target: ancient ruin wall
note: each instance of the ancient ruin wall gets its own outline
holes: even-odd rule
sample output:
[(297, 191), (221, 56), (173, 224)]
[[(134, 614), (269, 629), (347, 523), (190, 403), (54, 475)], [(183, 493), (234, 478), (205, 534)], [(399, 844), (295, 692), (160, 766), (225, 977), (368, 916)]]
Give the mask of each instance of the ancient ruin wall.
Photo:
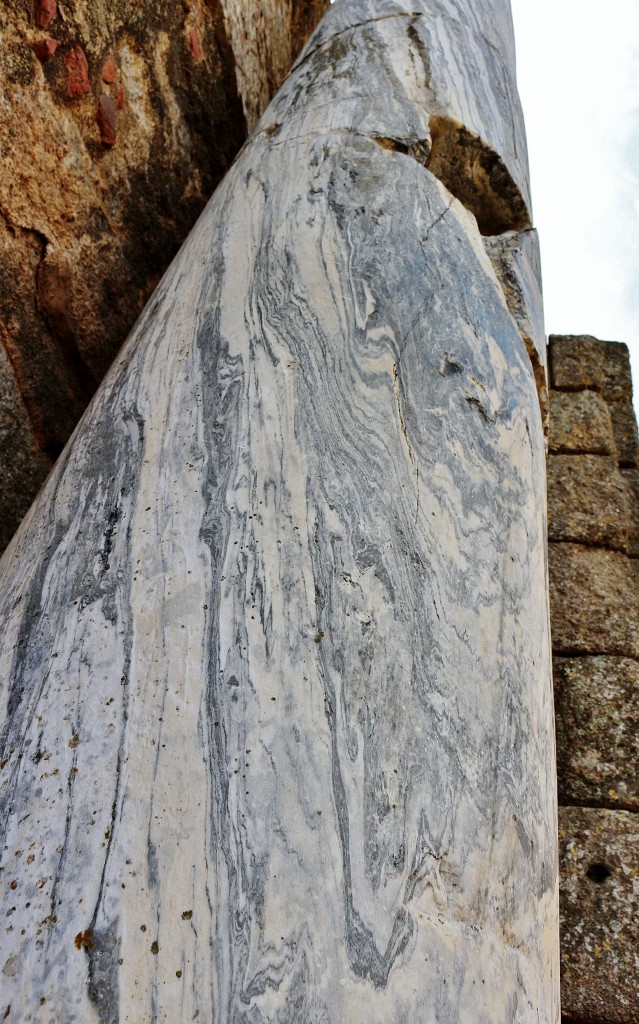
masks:
[(559, 792), (559, 830), (561, 882), (562, 1003), (565, 1021), (577, 1024), (637, 1024), (639, 1001), (639, 654), (639, 460), (627, 346), (586, 337), (550, 337), (550, 450), (548, 458), (548, 525)]

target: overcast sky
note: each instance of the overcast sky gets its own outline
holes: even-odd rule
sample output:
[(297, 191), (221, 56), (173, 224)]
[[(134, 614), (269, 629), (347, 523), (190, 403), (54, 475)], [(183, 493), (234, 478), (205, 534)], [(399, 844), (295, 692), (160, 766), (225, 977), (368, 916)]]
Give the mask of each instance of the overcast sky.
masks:
[(635, 407), (639, 406), (639, 0), (609, 0), (604, 6), (591, 0), (512, 0), (517, 46), (519, 89), (525, 114), (531, 170), (534, 219), (541, 243), (547, 333), (589, 333), (606, 340), (626, 341), (630, 346), (634, 380)]

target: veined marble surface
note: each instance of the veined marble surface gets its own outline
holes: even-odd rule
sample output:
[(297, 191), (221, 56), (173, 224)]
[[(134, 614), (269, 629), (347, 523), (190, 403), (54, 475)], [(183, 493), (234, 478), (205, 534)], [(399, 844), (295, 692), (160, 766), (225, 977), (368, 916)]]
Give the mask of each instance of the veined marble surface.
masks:
[(531, 211), (528, 163), (523, 117), (516, 86), (514, 38), (509, 0), (336, 0), (299, 56), (292, 74), (261, 121), (264, 125), (283, 120), (289, 131), (294, 131), (295, 114), (307, 124), (317, 119), (337, 127), (349, 127), (372, 135), (387, 134), (409, 144), (431, 137), (423, 126), (430, 116), (447, 120), (467, 134), (453, 153), (441, 156), (463, 163), (469, 135), (483, 141), (484, 152), (473, 168), (476, 179), (493, 170), (494, 158), (498, 160), (496, 188), (520, 194), (513, 228), (525, 227)]
[(212, 200), (161, 284), (0, 565), (0, 721), (2, 728), (0, 811), (0, 1012), (9, 1022), (215, 1022), (219, 1024), (555, 1024), (559, 1021), (554, 751), (545, 555), (544, 437), (531, 362), (473, 219), (420, 162), (358, 132), (320, 126), (283, 140), (262, 125)]
[(506, 300), (524, 341), (533, 366), (542, 413), (546, 420), (548, 412), (548, 362), (541, 281), (541, 264), (538, 235), (535, 229), (518, 232), (514, 231), (484, 239), (484, 244), (503, 289)]

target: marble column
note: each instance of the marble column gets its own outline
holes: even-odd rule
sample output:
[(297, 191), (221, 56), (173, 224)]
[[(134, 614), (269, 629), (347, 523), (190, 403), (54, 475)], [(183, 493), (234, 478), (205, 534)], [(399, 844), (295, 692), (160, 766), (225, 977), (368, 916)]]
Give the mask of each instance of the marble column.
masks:
[(544, 340), (521, 115), (515, 89), (512, 32), (508, 0), (337, 0), (163, 279), (0, 565), (0, 720), (2, 731), (0, 811), (0, 1015), (10, 1022), (210, 1022), (228, 1024), (558, 1024), (556, 806), (546, 567), (544, 436), (538, 395)]

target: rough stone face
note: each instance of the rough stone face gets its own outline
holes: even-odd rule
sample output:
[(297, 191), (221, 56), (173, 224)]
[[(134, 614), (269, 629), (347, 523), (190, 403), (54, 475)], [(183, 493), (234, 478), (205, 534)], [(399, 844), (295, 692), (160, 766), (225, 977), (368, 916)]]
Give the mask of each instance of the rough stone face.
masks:
[(45, 62), (53, 57), (59, 45), (59, 42), (49, 37), (47, 38), (41, 39), (34, 43), (33, 48), (35, 53), (42, 62)]
[(624, 343), (601, 341), (591, 336), (550, 336), (550, 358), (552, 386), (560, 390), (577, 390), (592, 389), (600, 392), (607, 402), (618, 402), (630, 404), (632, 400), (632, 384), (628, 348)]
[(100, 131), (100, 141), (105, 145), (112, 146), (116, 144), (118, 124), (118, 117), (117, 113), (118, 107), (117, 98), (104, 94), (100, 98), (96, 118)]
[(628, 489), (631, 510), (628, 553), (631, 557), (635, 558), (639, 557), (639, 470), (635, 469), (622, 469), (622, 475)]
[(531, 360), (481, 239), (477, 221), (419, 159), (433, 107), (440, 118), (449, 81), (449, 117), (472, 106), (476, 136), (508, 144), (484, 153), (493, 186), (504, 164), (506, 209), (524, 159), (511, 136), (518, 123), (508, 6), (440, 2), (380, 3), (336, 3), (277, 100), (266, 112), (163, 280), (0, 564), (0, 711), (5, 751), (0, 799), (0, 857), (13, 888), (0, 888), (2, 998), (36, 1017), (44, 996), (49, 1018), (66, 1022), (179, 1021), (401, 1024), (406, 1021), (558, 1024), (556, 796), (545, 547), (544, 435)]
[(617, 403), (609, 406), (611, 413), (613, 430), (620, 466), (639, 468), (639, 439), (634, 409), (632, 405)]
[[(329, 0), (303, 4), (242, 0), (242, 11), (260, 29), (248, 37), (233, 31), (233, 4), (152, 0), (69, 0), (60, 7), (52, 0), (35, 5), (9, 0), (0, 6), (0, 150), (3, 154), (0, 181), (0, 319), (4, 325), (2, 339), (13, 379), (3, 387), (20, 392), (32, 426), (24, 432), (25, 451), (18, 479), (3, 454), (0, 466), (0, 494), (17, 487), (16, 500), (0, 505), (1, 551), (42, 481), (43, 470), (58, 454), (158, 280), (245, 139), (247, 126), (243, 105), (255, 112), (263, 108)], [(41, 454), (33, 457), (33, 438)]]
[[(3, 506), (11, 510), (14, 518), (21, 519), (29, 507), (31, 494), (36, 493), (40, 483), (51, 467), (49, 459), (39, 449), (28, 415), (26, 407), (15, 385), (15, 380), (4, 351), (0, 346), (0, 450), (3, 454), (4, 470), (0, 475), (0, 501)], [(0, 533), (0, 543), (7, 544), (11, 537)]]
[(36, 23), (42, 28), (46, 28), (53, 19), (55, 19), (58, 13), (57, 4), (57, 0), (36, 0), (35, 9)]
[[(40, 446), (52, 458), (58, 453), (95, 388), (95, 382), (74, 350), (70, 332), (64, 330), (65, 288), (64, 273), (56, 275), (55, 268), (63, 266), (51, 260), (44, 266), (45, 244), (37, 232), (16, 228), (10, 230), (0, 218), (0, 254), (3, 272), (0, 276), (0, 336), (8, 361), (4, 369), (13, 371), (15, 389), (19, 391), (29, 412), (34, 434)], [(59, 324), (60, 329), (56, 336), (48, 330), (38, 337), (43, 314), (34, 301), (33, 282), (38, 281), (42, 305), (51, 321)], [(47, 392), (48, 402), (38, 403), (38, 395)]]
[(91, 84), (89, 80), (89, 69), (85, 53), (81, 46), (74, 45), (64, 53), (62, 60), (67, 73), (67, 93), (70, 98), (77, 99), (86, 95), (91, 91)]
[(637, 910), (639, 779), (639, 613), (637, 564), (622, 554), (637, 555), (639, 532), (639, 480), (635, 466), (636, 427), (631, 404), (630, 365), (626, 346), (578, 336), (550, 338), (550, 363), (553, 386), (567, 390), (552, 392), (548, 470), (551, 622), (555, 655), (554, 672), (559, 804), (584, 806), (560, 806), (562, 1019), (567, 1024), (636, 1024), (639, 993)]
[(604, 399), (594, 391), (585, 391), (573, 393), (550, 391), (549, 439), (549, 452), (566, 453), (576, 453), (608, 454), (617, 459), (617, 454), (610, 410)]
[(566, 543), (549, 545), (550, 603), (553, 631), (553, 649), (558, 654), (596, 654), (601, 653), (625, 655), (639, 659), (639, 582), (635, 562), (619, 552)]
[(551, 455), (547, 463), (548, 507), (548, 536), (550, 541), (567, 541), (585, 544), (595, 544), (627, 552), (631, 523), (631, 505), (628, 487), (615, 461), (608, 457), (595, 455)]
[(561, 874), (562, 984), (562, 1007), (565, 1021), (592, 1024), (635, 1024), (637, 1017), (639, 926), (639, 816), (627, 812), (569, 807), (559, 807), (559, 837)]
[(639, 661), (611, 656), (592, 656), (579, 658), (555, 658), (553, 663), (556, 718), (559, 796), (560, 804), (579, 804), (618, 807), (635, 812), (639, 811)]
[(626, 346), (585, 337), (552, 337), (550, 348), (551, 379), (557, 389), (551, 396), (550, 454), (548, 462), (550, 593), (554, 652), (566, 656), (554, 658), (559, 804), (598, 806), (602, 811), (560, 806), (562, 993), (562, 1019), (568, 1024), (636, 1024), (639, 987), (636, 914), (639, 789), (639, 662), (637, 658), (639, 627), (638, 580), (634, 562), (611, 547), (636, 555), (639, 502), (635, 490), (637, 469), (620, 467), (635, 465), (636, 426), (631, 405), (630, 365)]

